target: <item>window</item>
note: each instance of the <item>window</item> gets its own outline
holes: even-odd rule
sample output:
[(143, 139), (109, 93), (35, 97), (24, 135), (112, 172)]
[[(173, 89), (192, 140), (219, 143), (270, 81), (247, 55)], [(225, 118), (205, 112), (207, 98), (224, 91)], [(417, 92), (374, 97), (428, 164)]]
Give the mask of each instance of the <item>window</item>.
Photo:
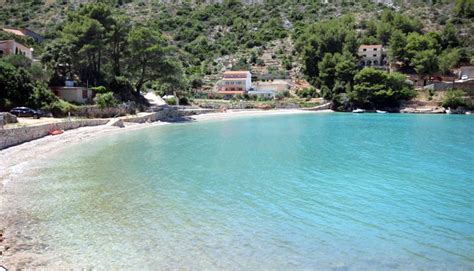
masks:
[(87, 89), (83, 89), (82, 92), (82, 97), (83, 99), (87, 99), (88, 97), (88, 90)]
[(376, 60), (374, 60), (373, 64), (376, 65), (378, 65), (378, 61)]
[(363, 55), (364, 58), (368, 56), (367, 55)]
[(374, 53), (373, 57), (377, 57), (376, 53), (375, 55)]
[(363, 51), (367, 51), (367, 49), (365, 48), (363, 48)]
[(2, 51), (4, 50), (0, 50), (0, 58), (3, 57), (4, 52)]
[(15, 48), (15, 54), (18, 54), (19, 52), (18, 48)]
[(371, 66), (372, 63), (369, 59), (367, 62), (367, 66)]
[(377, 48), (374, 48), (374, 51), (377, 51)]

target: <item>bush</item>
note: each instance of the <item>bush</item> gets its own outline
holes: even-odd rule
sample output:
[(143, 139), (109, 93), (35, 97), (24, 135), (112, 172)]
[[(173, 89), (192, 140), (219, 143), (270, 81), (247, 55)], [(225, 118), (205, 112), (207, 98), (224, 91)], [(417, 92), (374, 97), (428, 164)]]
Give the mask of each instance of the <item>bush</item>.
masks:
[(28, 105), (31, 107), (38, 109), (47, 109), (49, 105), (54, 103), (58, 101), (60, 99), (49, 90), (45, 84), (39, 81), (35, 81), (33, 87), (33, 91), (30, 96), (29, 98)]
[(443, 100), (442, 106), (446, 108), (450, 108), (455, 109), (460, 106), (464, 106), (467, 104), (466, 103), (463, 97), (465, 93), (461, 90), (450, 90), (445, 93), (444, 98), (444, 102)]
[(307, 88), (306, 88), (298, 90), (296, 94), (301, 98), (313, 98), (317, 96), (317, 92), (315, 88), (311, 87)]
[(168, 105), (176, 105), (177, 103), (177, 101), (175, 97), (173, 97), (165, 100)]
[(115, 106), (118, 104), (118, 101), (114, 96), (112, 92), (109, 92), (105, 93), (101, 93), (97, 94), (95, 98), (94, 97), (94, 102), (102, 109)]
[(281, 100), (290, 96), (290, 94), (288, 90), (284, 90), (286, 91), (278, 92), (276, 93), (275, 98), (277, 100)]
[(66, 116), (68, 112), (74, 113), (77, 109), (77, 106), (74, 105), (61, 99), (57, 99), (56, 101), (50, 104), (43, 107), (42, 109), (46, 111), (48, 111), (52, 113), (54, 117), (62, 117)]
[(90, 89), (97, 93), (102, 94), (106, 94), (104, 93), (110, 92), (106, 87), (102, 86), (96, 86), (98, 87), (94, 87)]

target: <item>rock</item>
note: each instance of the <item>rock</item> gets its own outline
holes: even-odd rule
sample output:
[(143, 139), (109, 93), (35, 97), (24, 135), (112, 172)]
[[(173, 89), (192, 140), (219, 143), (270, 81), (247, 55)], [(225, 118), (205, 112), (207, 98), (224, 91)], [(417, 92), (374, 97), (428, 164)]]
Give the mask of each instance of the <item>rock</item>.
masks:
[(0, 125), (4, 124), (3, 125), (10, 123), (17, 123), (18, 121), (16, 116), (10, 113), (6, 112), (0, 112), (0, 123), (2, 119), (3, 121)]

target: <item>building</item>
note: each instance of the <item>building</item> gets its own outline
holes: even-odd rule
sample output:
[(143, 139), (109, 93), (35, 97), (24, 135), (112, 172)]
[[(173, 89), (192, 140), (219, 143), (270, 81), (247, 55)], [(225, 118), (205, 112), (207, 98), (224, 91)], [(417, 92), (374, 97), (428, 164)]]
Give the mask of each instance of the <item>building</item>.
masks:
[(29, 48), (13, 40), (3, 40), (1, 41), (0, 42), (0, 58), (6, 56), (14, 54), (21, 55), (23, 55), (28, 58), (32, 60), (33, 60), (33, 48)]
[(359, 65), (363, 67), (368, 66), (383, 68), (386, 66), (383, 47), (382, 45), (361, 45), (358, 50), (358, 54), (360, 59), (359, 61)]
[(271, 90), (275, 92), (279, 92), (288, 91), (290, 90), (290, 85), (289, 80), (272, 80), (274, 81), (265, 82), (267, 81), (258, 82), (254, 84), (254, 89), (258, 91), (259, 90)]
[(21, 29), (9, 28), (5, 28), (1, 29), (5, 32), (6, 32), (19, 36), (28, 37), (32, 38), (36, 42), (42, 42), (44, 38), (40, 35), (33, 31), (25, 28)]
[(227, 71), (223, 73), (223, 77), (218, 86), (218, 92), (222, 94), (243, 94), (248, 92), (252, 86), (251, 72), (247, 71)]
[(93, 91), (85, 87), (80, 87), (74, 86), (74, 85), (73, 81), (65, 81), (65, 86), (51, 87), (52, 92), (57, 96), (64, 100), (71, 102), (82, 103), (87, 103), (92, 101), (93, 95)]

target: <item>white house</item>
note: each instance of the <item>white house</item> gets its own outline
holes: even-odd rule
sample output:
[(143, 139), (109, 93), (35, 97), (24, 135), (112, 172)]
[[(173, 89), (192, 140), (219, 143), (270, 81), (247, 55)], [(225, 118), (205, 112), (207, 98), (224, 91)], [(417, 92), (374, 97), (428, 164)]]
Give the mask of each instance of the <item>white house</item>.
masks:
[(222, 94), (243, 94), (249, 91), (252, 86), (251, 73), (248, 71), (227, 71), (223, 73), (223, 78), (218, 86), (218, 92)]
[(75, 87), (73, 81), (65, 81), (65, 86), (53, 87), (51, 89), (55, 95), (66, 101), (80, 103), (86, 103), (91, 101), (93, 97), (93, 93), (90, 89), (83, 87)]
[(384, 53), (383, 46), (381, 45), (361, 45), (358, 50), (358, 54), (360, 59), (359, 64), (362, 66), (385, 67)]

